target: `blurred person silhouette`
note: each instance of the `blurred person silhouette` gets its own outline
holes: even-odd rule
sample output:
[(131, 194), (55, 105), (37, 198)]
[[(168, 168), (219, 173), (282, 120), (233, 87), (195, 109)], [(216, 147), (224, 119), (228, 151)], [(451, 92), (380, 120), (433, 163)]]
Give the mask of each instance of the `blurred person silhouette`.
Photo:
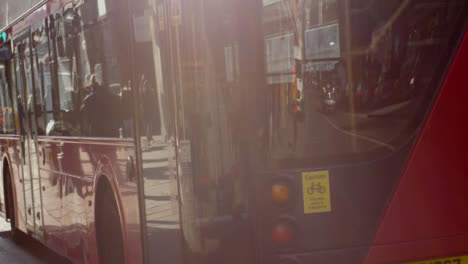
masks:
[(143, 115), (144, 127), (146, 134), (147, 139), (149, 143), (151, 143), (153, 139), (152, 135), (153, 131), (153, 115), (155, 114), (154, 107), (155, 102), (154, 99), (154, 95), (152, 90), (149, 86), (148, 84), (148, 80), (145, 79), (144, 75), (142, 75), (141, 83), (142, 83), (141, 87), (142, 89), (143, 103), (142, 108), (143, 106)]
[(95, 73), (91, 75), (90, 81), (91, 83), (90, 88), (91, 92), (84, 99), (80, 108), (81, 115), (85, 118), (83, 129), (83, 134), (93, 137), (119, 137), (119, 124), (118, 119), (119, 115), (117, 112), (117, 104), (118, 100), (117, 96), (111, 93), (108, 88), (102, 85), (102, 72), (100, 69), (100, 65), (95, 65)]

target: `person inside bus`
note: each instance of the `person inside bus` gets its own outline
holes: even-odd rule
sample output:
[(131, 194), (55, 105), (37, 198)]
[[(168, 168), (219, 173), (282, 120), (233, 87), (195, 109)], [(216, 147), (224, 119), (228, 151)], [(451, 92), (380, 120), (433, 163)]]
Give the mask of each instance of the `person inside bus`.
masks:
[(90, 94), (85, 97), (80, 108), (81, 115), (84, 119), (83, 133), (88, 136), (93, 137), (119, 137), (119, 129), (118, 114), (116, 114), (118, 100), (117, 96), (111, 93), (108, 88), (102, 85), (102, 82), (99, 82), (96, 74), (92, 74), (90, 79), (91, 83)]

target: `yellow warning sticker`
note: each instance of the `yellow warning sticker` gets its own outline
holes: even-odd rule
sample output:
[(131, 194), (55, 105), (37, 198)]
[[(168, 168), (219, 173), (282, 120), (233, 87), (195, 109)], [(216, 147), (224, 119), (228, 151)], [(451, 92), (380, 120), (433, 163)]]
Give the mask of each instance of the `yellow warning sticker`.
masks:
[(304, 213), (306, 214), (311, 213), (330, 212), (331, 210), (330, 194), (329, 183), (329, 174), (327, 170), (322, 171), (304, 172), (302, 174), (303, 197), (304, 203)]
[(403, 264), (468, 264), (468, 255), (464, 255), (462, 256), (453, 257), (449, 257), (434, 259), (427, 260), (412, 262), (407, 262)]

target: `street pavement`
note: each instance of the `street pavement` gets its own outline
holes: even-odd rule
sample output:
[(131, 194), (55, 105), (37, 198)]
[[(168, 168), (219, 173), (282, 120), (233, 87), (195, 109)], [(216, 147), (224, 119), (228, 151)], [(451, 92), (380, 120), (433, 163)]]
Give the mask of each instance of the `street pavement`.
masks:
[(26, 237), (18, 244), (12, 241), (10, 234), (10, 225), (2, 217), (0, 220), (0, 263), (3, 264), (66, 264), (70, 263), (58, 256), (38, 242), (32, 239)]
[(175, 159), (175, 154), (171, 150), (172, 142), (167, 141), (160, 136), (154, 136), (151, 143), (145, 138), (141, 138), (143, 166), (144, 185), (146, 216), (146, 231), (148, 244), (150, 249), (161, 248), (165, 248), (168, 250), (160, 251), (150, 251), (149, 255), (150, 263), (181, 263), (181, 251), (179, 239), (181, 235), (180, 230), (179, 213), (177, 193), (177, 183), (175, 175), (176, 166)]

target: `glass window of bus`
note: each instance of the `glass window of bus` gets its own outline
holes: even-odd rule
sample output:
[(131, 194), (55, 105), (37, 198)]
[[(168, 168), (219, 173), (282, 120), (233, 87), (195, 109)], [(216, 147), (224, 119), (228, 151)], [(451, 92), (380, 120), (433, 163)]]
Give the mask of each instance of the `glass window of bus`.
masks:
[[(455, 47), (448, 42), (459, 32), (458, 21), (463, 18), (467, 2), (462, 0), (392, 1), (350, 1), (348, 6), (342, 1), (307, 0), (299, 7), (297, 1), (282, 0), (264, 5), (263, 20), (267, 68), (266, 77), (271, 94), (270, 133), (270, 154), (273, 161), (280, 160), (285, 162), (271, 162), (273, 166), (291, 164), (324, 165), (361, 159), (395, 151), (412, 139), (429, 106), (443, 72), (438, 69), (446, 65)], [(278, 82), (271, 82), (271, 56), (268, 51), (272, 49), (271, 36), (291, 36), (293, 40), (295, 65), (287, 66), (295, 70), (292, 78), (290, 70), (283, 69), (275, 78)], [(277, 41), (283, 47), (275, 47), (278, 53), (289, 48), (291, 42)]]
[(9, 61), (8, 68), (8, 77), (7, 77), (12, 103), (12, 108), (14, 119), (14, 129), (18, 134), (19, 132), (19, 116), (18, 118), (19, 112), (18, 113), (17, 95), (18, 97), (17, 91), (16, 68), (16, 64), (17, 64), (15, 55), (12, 55), (12, 56)]
[(37, 79), (36, 90), (36, 102), (38, 105), (37, 109), (38, 129), (39, 135), (46, 135), (46, 127), (50, 120), (53, 120), (53, 103), (51, 73), (50, 67), (51, 63), (51, 59), (49, 53), (50, 48), (48, 39), (48, 31), (44, 23), (42, 27), (33, 33), (34, 47), (35, 45), (33, 61), (34, 60)]
[(101, 9), (103, 4), (96, 1), (89, 1), (75, 10), (72, 24), (68, 24), (66, 28), (73, 30), (74, 51), (77, 56), (71, 66), (76, 67), (75, 78), (75, 86), (79, 87), (78, 92), (79, 111), (82, 135), (94, 137), (115, 137), (126, 138), (132, 136), (132, 105), (130, 81), (131, 75), (129, 60), (129, 39), (120, 35), (118, 23), (125, 23), (125, 19), (116, 20), (106, 16), (107, 12), (123, 12), (112, 4), (106, 6), (106, 13), (96, 12), (99, 3)]
[(35, 101), (33, 104), (35, 108), (36, 115), (36, 119), (38, 135), (44, 135), (45, 127), (42, 113), (43, 103), (44, 84), (43, 73), (41, 68), (38, 62), (39, 62), (37, 48), (38, 50), (38, 45), (39, 40), (42, 36), (42, 34), (39, 30), (32, 33), (32, 38), (31, 61), (32, 59), (31, 65), (33, 72), (31, 81), (34, 85), (34, 95)]
[(9, 69), (7, 64), (0, 63), (0, 110), (1, 108), (0, 117), (0, 133), (5, 134), (11, 134), (15, 133), (15, 122), (12, 101), (12, 96), (10, 83), (8, 79), (9, 77)]
[(33, 69), (33, 65), (31, 62), (32, 55), (30, 45), (29, 38), (26, 38), (20, 46), (20, 74), (22, 81), (22, 90), (18, 90), (22, 92), (22, 97), (23, 109), (28, 112), (24, 113), (24, 114), (28, 115), (27, 121), (28, 123), (26, 127), (28, 127), (33, 135), (36, 135), (36, 122), (34, 110), (35, 110), (34, 94), (33, 89), (35, 85), (35, 81)]
[(18, 109), (18, 129), (22, 135), (31, 129), (30, 133), (36, 134), (35, 125), (35, 119), (30, 119), (35, 116), (34, 111), (34, 105), (32, 91), (32, 79), (31, 56), (29, 44), (29, 39), (27, 34), (23, 34), (19, 39), (15, 48), (15, 74), (16, 90)]
[(46, 128), (46, 135), (74, 136), (80, 136), (80, 124), (78, 114), (79, 104), (77, 104), (78, 93), (75, 87), (75, 77), (77, 70), (77, 57), (74, 48), (74, 37), (71, 24), (74, 16), (64, 16), (56, 13), (54, 21), (50, 25), (53, 31), (52, 36), (54, 40), (53, 46), (54, 56), (54, 67), (52, 80), (58, 85), (52, 85), (52, 89), (57, 88), (56, 93), (59, 100), (57, 104), (53, 105), (56, 113), (53, 119), (47, 121)]
[(30, 0), (26, 1), (8, 0), (2, 0), (0, 3), (0, 28), (2, 28), (6, 26), (12, 22), (20, 16), (25, 13), (31, 8), (35, 5), (42, 1), (40, 0)]
[(21, 71), (22, 63), (20, 57), (21, 48), (21, 44), (20, 44), (15, 47), (14, 70), (14, 78), (16, 85), (16, 91), (17, 99), (16, 97), (18, 111), (17, 112), (18, 120), (17, 129), (20, 134), (24, 134), (25, 130), (26, 120), (24, 116), (23, 106), (24, 100), (22, 92), (23, 90), (24, 82)]

